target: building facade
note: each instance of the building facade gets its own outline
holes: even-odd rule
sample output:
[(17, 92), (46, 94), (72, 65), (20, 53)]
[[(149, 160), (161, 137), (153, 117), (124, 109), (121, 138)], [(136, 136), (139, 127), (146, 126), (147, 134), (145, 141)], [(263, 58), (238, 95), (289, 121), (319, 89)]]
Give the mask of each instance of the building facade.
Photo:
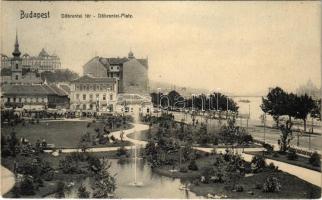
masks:
[(10, 84), (6, 84), (2, 86), (1, 96), (1, 100), (2, 104), (6, 107), (18, 108), (22, 108), (26, 110), (45, 110), (49, 108), (61, 109), (65, 109), (69, 108), (69, 99), (68, 94), (61, 89), (55, 85), (38, 84), (32, 85), (22, 85)]
[(132, 52), (129, 52), (128, 57), (120, 58), (111, 58), (95, 57), (93, 58), (83, 66), (83, 75), (90, 75), (94, 77), (100, 77), (115, 78), (118, 82), (118, 93), (129, 93), (146, 94), (149, 92), (148, 71), (148, 59), (139, 59), (135, 58)]
[(113, 112), (115, 108), (115, 104), (117, 95), (117, 81), (115, 78), (101, 77), (95, 77), (88, 75), (86, 75), (72, 81), (70, 87), (71, 109), (84, 112)]
[(153, 112), (153, 105), (150, 96), (145, 96), (137, 94), (128, 94), (122, 93), (124, 94), (119, 94), (117, 99), (115, 112), (124, 115), (130, 115), (137, 116), (138, 114), (145, 115), (151, 115)]

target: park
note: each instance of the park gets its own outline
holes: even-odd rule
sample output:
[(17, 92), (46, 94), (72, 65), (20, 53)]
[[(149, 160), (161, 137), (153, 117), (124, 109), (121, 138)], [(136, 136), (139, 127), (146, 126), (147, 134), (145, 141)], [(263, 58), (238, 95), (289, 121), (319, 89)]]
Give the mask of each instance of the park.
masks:
[(287, 142), (285, 135), (291, 131), (289, 122), (282, 122), (280, 147), (277, 151), (273, 145), (254, 139), (245, 128), (239, 126), (234, 115), (229, 116), (224, 120), (214, 119), (215, 128), (207, 125), (206, 120), (192, 120), (190, 123), (184, 120), (176, 120), (173, 114), (167, 110), (151, 115), (141, 115), (137, 113), (128, 116), (116, 115), (100, 119), (96, 118), (56, 119), (16, 120), (2, 125), (2, 165), (11, 171), (14, 175), (13, 187), (3, 197), (45, 198), (163, 198), (297, 198), (319, 198), (321, 193), (319, 180), (310, 178), (321, 173), (320, 164), (320, 157), (316, 152), (307, 157), (292, 150)]

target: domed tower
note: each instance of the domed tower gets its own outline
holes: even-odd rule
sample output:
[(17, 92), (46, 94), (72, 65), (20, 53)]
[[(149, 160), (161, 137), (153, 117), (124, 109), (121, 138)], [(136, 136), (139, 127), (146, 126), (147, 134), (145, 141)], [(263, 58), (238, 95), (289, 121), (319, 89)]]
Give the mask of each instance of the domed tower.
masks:
[(130, 49), (130, 52), (128, 54), (128, 58), (131, 59), (135, 58), (133, 53)]

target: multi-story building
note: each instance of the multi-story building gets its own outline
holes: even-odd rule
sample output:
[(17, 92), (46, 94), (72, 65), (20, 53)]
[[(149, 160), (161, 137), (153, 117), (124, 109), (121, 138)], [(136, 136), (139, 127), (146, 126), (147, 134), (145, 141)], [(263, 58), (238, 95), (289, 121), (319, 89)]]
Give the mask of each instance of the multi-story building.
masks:
[[(30, 55), (26, 53), (21, 56), (21, 67), (34, 70), (38, 70), (39, 72), (48, 71), (53, 71), (61, 68), (61, 64), (60, 59), (56, 54), (50, 55), (46, 52), (44, 48), (40, 51), (40, 52), (38, 56), (30, 56)], [(9, 57), (3, 54), (1, 54), (1, 69), (6, 68), (11, 68), (12, 64), (12, 57)], [(17, 36), (16, 37), (16, 42), (15, 47), (17, 44), (19, 48), (19, 46)], [(19, 51), (19, 58), (21, 53)]]
[(147, 94), (149, 90), (148, 85), (148, 59), (139, 59), (135, 58), (133, 53), (129, 51), (128, 57), (120, 58), (111, 58), (95, 57), (93, 58), (83, 66), (83, 71), (84, 75), (90, 74), (94, 77), (99, 77), (116, 78), (118, 81), (118, 93), (128, 93)]
[(117, 81), (115, 78), (103, 77), (93, 77), (89, 75), (85, 75), (75, 80), (71, 81), (70, 91), (71, 105), (71, 109), (83, 112), (113, 112), (114, 110), (117, 94)]

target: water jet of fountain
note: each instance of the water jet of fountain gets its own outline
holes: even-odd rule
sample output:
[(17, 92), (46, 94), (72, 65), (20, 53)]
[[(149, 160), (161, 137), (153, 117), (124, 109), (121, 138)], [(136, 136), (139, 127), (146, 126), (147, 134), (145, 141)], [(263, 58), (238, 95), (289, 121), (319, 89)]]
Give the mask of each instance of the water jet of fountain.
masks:
[[(137, 177), (137, 151), (138, 145), (136, 144), (134, 144), (134, 182), (130, 185), (134, 186), (139, 187), (143, 185), (143, 183), (142, 182), (138, 182)], [(137, 109), (134, 109), (133, 94), (132, 97), (132, 102), (131, 106), (132, 104), (131, 112), (133, 112), (132, 114), (134, 123), (139, 123), (139, 114)], [(135, 129), (134, 130), (134, 138), (137, 139), (136, 133), (137, 133)]]

